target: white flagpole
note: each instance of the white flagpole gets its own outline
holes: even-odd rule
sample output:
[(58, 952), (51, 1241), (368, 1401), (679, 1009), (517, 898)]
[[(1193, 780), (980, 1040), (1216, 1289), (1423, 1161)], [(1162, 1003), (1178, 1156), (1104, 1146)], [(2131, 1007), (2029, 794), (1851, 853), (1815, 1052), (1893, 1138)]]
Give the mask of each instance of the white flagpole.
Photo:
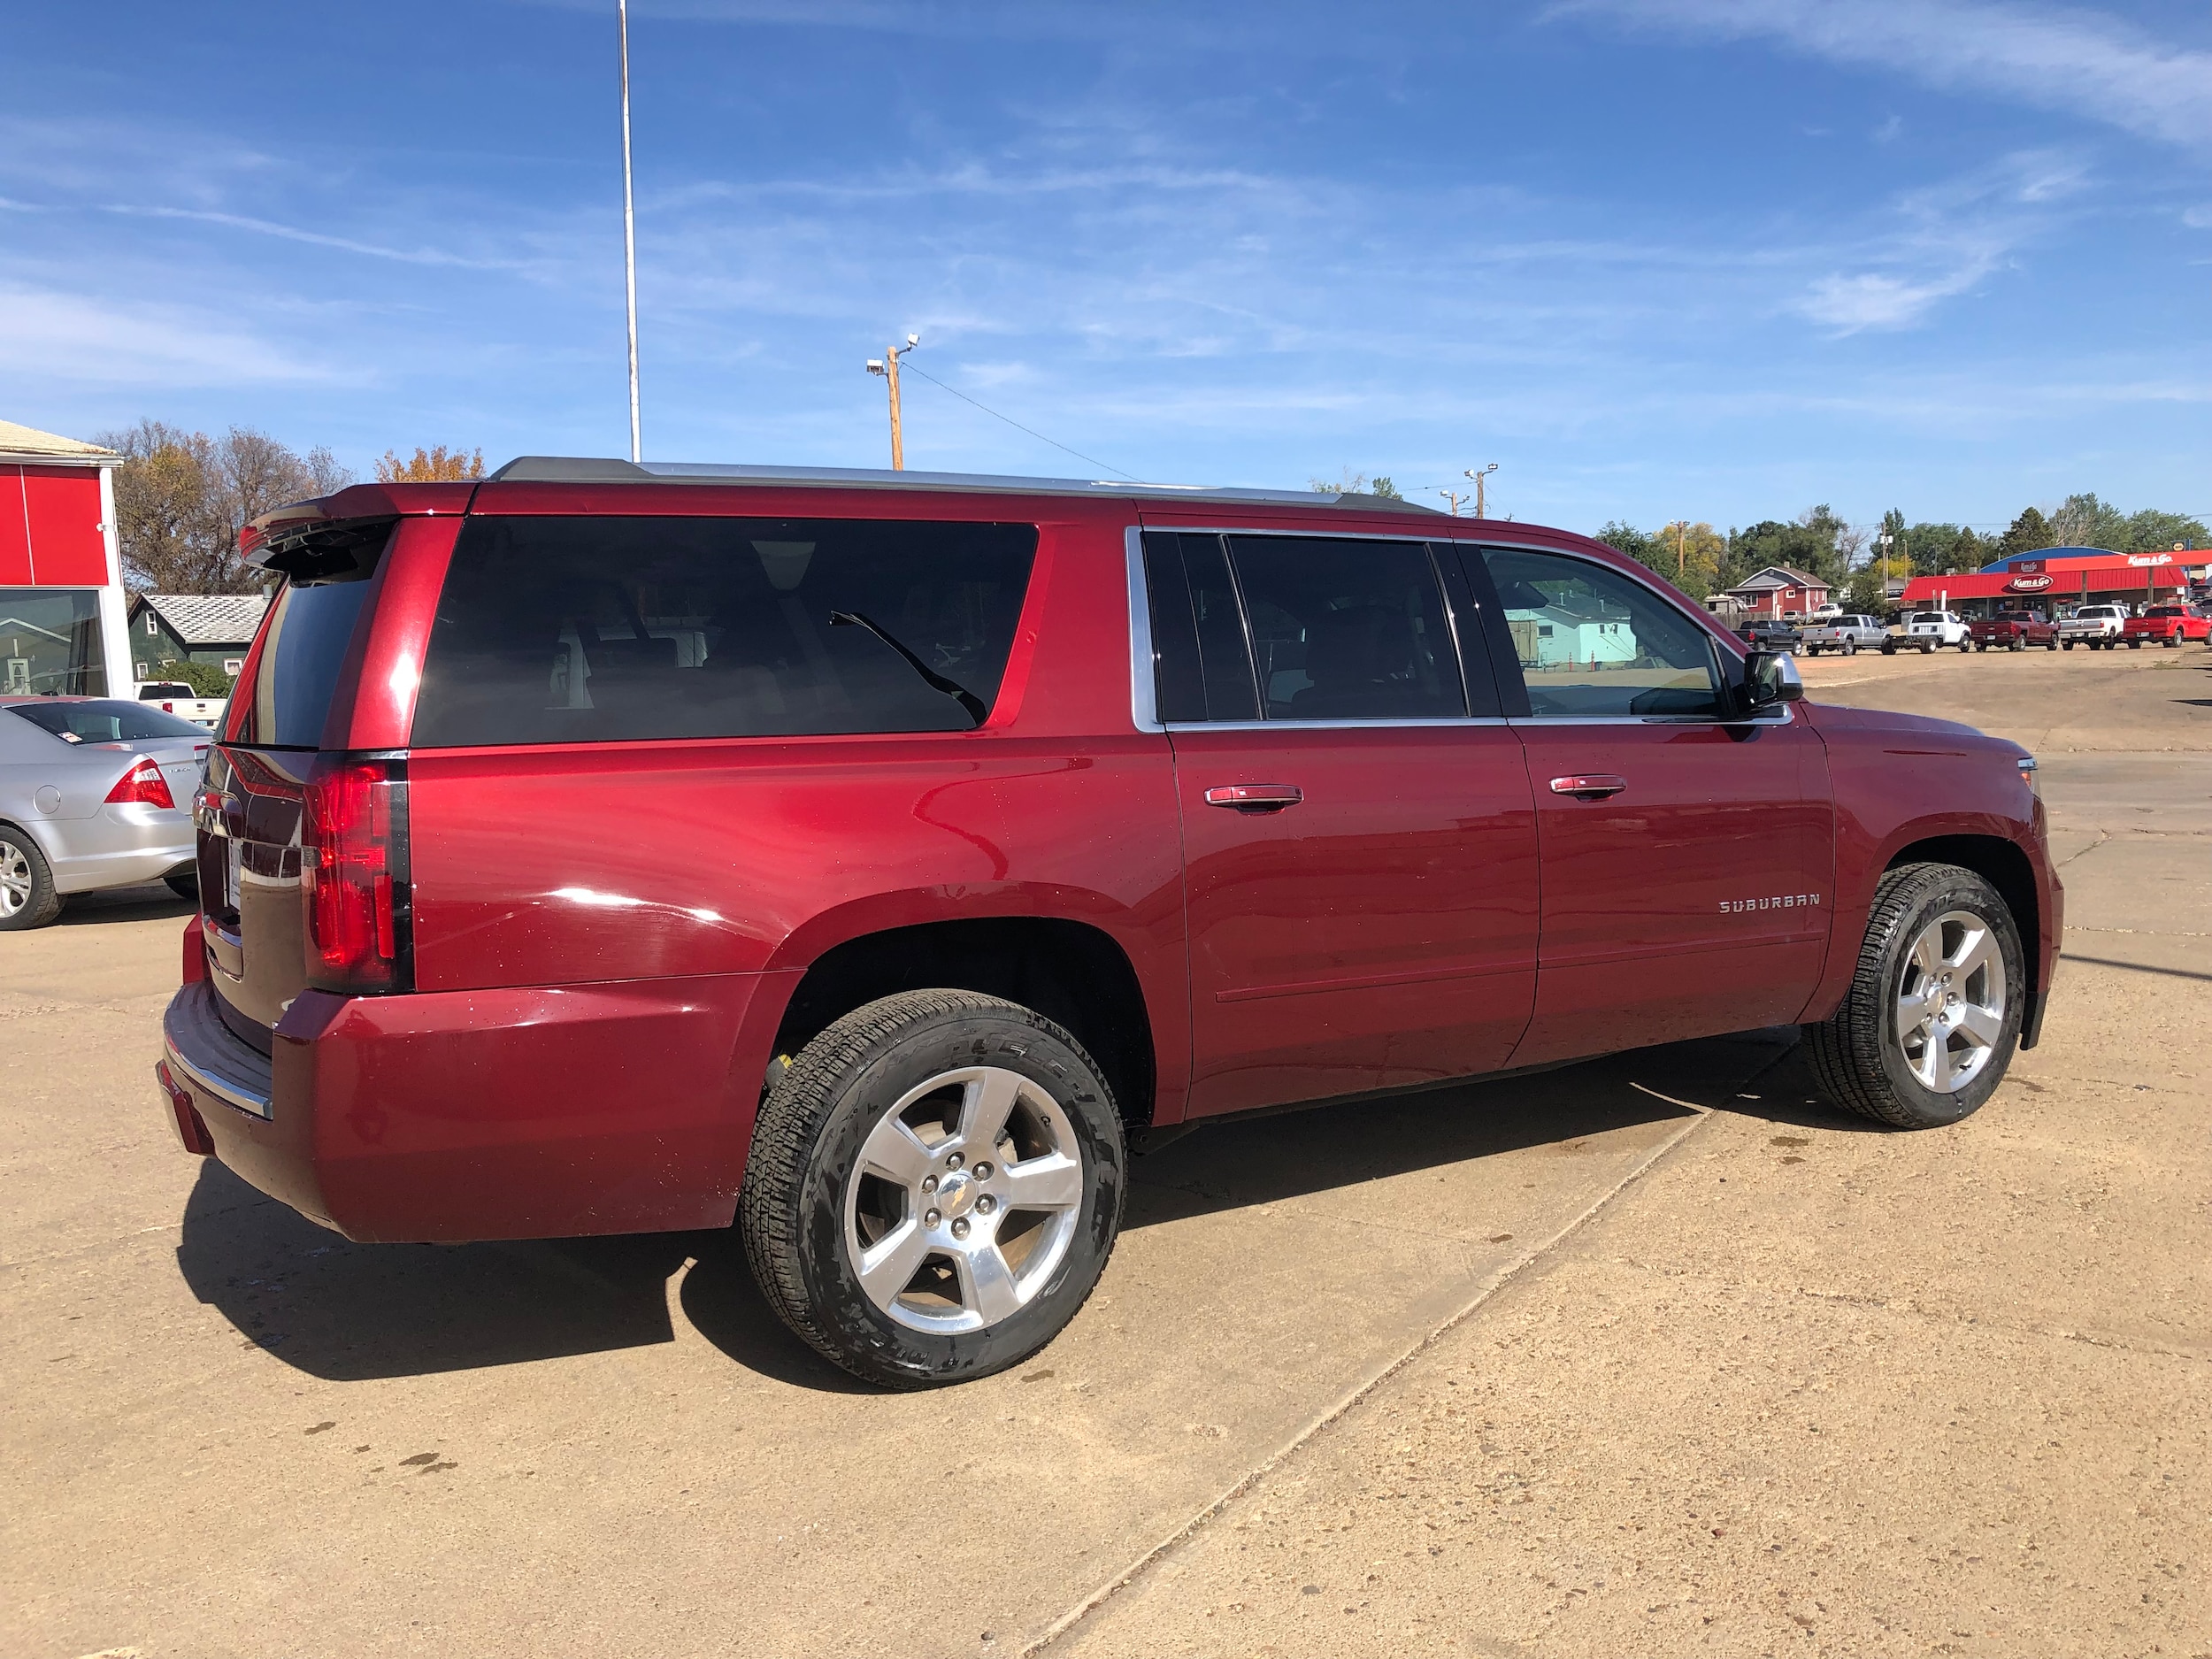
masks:
[(632, 462), (641, 462), (638, 362), (638, 343), (629, 83), (626, 15), (626, 0), (618, 0), (620, 50), (626, 275), (627, 313), (630, 444)]

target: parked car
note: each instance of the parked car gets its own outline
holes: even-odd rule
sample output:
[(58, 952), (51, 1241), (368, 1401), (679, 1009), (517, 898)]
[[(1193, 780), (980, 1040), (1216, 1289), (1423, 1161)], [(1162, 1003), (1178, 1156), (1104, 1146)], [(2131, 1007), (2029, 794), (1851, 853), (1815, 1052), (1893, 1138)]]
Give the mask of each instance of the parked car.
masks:
[(1979, 1107), (2040, 1027), (2063, 910), (2027, 754), (1956, 723), (1804, 703), (1792, 660), (1742, 646), (1641, 567), (1582, 535), (1374, 501), (1010, 480), (521, 460), (480, 484), (360, 485), (257, 519), (245, 552), (283, 581), (248, 662), (199, 797), (201, 893), (156, 1071), (180, 1139), (308, 1216), (358, 1240), (464, 1240), (737, 1225), (769, 1305), (825, 1356), (880, 1386), (921, 1387), (1018, 1364), (1060, 1330), (1095, 1285), (1120, 1226), (1132, 1139), (1232, 1115), (1410, 1088), (1648, 1044), (1801, 1021), (1824, 1086), (1850, 1108), (1899, 1127), (1955, 1123)]
[(2027, 611), (2011, 611), (1970, 620), (1968, 632), (1976, 651), (1985, 651), (1993, 646), (2016, 652), (2032, 645), (2053, 650), (2060, 649), (2060, 634), (2057, 626)]
[(1875, 618), (1865, 614), (1839, 614), (1827, 620), (1807, 626), (1799, 635), (1799, 645), (1807, 655), (1816, 656), (1829, 649), (1848, 656), (1855, 654), (1861, 648), (1881, 649), (1891, 638), (1886, 628)]
[(2122, 639), (2130, 650), (2139, 649), (2147, 641), (2172, 649), (2186, 640), (2212, 640), (2212, 617), (2200, 606), (2176, 603), (2147, 605), (2141, 616), (2129, 618), (2124, 626)]
[(2070, 651), (2078, 642), (2093, 649), (2113, 649), (2121, 639), (2128, 615), (2127, 606), (2118, 604), (2083, 604), (2061, 621), (2059, 628), (2062, 649)]
[(188, 810), (211, 740), (208, 732), (137, 702), (74, 696), (0, 696), (0, 931), (42, 927), (58, 917), (68, 895), (165, 879), (184, 897), (195, 895), (196, 841)]
[(1778, 618), (1758, 618), (1734, 630), (1736, 637), (1754, 649), (1793, 654), (1799, 649), (1801, 635), (1795, 626)]
[(1891, 636), (1882, 647), (1886, 655), (1902, 649), (1916, 649), (1924, 655), (1939, 647), (1955, 647), (1963, 653), (1972, 649), (1968, 624), (1955, 614), (1946, 611), (1924, 611), (1911, 614), (1902, 636)]
[(202, 697), (189, 684), (180, 681), (147, 681), (137, 684), (137, 700), (157, 705), (161, 710), (209, 729), (217, 725), (227, 699)]
[(1809, 613), (1809, 623), (1818, 622), (1831, 622), (1845, 615), (1839, 603), (1831, 602), (1819, 605)]

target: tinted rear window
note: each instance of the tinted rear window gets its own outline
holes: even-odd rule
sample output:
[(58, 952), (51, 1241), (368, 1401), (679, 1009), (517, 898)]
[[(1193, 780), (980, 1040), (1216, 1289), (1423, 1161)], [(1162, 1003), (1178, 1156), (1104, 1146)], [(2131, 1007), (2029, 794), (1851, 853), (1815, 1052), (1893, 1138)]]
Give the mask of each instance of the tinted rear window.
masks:
[(205, 728), (137, 703), (116, 700), (58, 701), (9, 704), (9, 711), (56, 736), (71, 742), (111, 742), (183, 737), (208, 741)]
[(1034, 526), (926, 521), (641, 518), (473, 518), (457, 541), (428, 646), (411, 743), (424, 748), (671, 738), (968, 730), (979, 724), (1000, 689), (1036, 549)]
[(383, 553), (381, 541), (352, 551), (357, 564), (340, 574), (304, 581), (289, 578), (274, 598), (253, 681), (235, 686), (231, 701), (242, 709), (232, 741), (259, 747), (318, 749), (357, 624), (373, 586), (371, 580)]

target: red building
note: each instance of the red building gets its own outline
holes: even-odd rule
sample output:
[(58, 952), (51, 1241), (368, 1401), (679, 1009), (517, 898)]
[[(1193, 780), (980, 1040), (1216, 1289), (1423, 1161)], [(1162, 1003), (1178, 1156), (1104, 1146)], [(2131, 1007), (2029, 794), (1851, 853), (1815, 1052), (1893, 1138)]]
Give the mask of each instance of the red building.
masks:
[(2187, 597), (2193, 580), (2200, 580), (2212, 550), (2177, 549), (2172, 552), (2133, 555), (2104, 552), (2011, 561), (2010, 569), (1915, 578), (1906, 587), (1901, 603), (1909, 608), (1943, 607), (1964, 614), (1988, 614), (1997, 611), (2025, 609), (2053, 613), (2083, 603), (2139, 603)]
[(0, 419), (0, 693), (132, 694), (119, 549), (114, 520), (111, 472), (121, 457), (111, 450)]

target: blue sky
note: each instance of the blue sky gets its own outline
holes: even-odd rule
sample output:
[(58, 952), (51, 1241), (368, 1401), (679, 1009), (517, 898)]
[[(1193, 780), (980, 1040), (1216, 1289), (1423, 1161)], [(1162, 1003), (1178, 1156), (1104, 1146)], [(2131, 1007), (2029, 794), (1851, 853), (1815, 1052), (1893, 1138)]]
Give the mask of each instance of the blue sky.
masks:
[[(1747, 523), (1824, 501), (1859, 522), (1884, 511), (1988, 523), (2085, 488), (2122, 505), (2212, 512), (2212, 12), (2200, 3), (2102, 10), (1952, 0), (1591, 0), (1483, 6), (638, 0), (632, 15), (645, 446), (649, 458), (886, 465), (883, 388), (862, 362), (918, 330), (917, 367), (1109, 467), (1151, 480), (1294, 486), (1352, 466), (1420, 491), (1494, 460), (1494, 511), (1587, 530), (1611, 518)], [(366, 469), (386, 448), (442, 442), (511, 454), (626, 452), (613, 3), (277, 7), (117, 0), (90, 29), (61, 7), (15, 8), (0, 66), (0, 417), (84, 437), (148, 416), (211, 429), (247, 423)], [(907, 459), (915, 467), (1105, 476), (918, 379), (907, 381)]]

